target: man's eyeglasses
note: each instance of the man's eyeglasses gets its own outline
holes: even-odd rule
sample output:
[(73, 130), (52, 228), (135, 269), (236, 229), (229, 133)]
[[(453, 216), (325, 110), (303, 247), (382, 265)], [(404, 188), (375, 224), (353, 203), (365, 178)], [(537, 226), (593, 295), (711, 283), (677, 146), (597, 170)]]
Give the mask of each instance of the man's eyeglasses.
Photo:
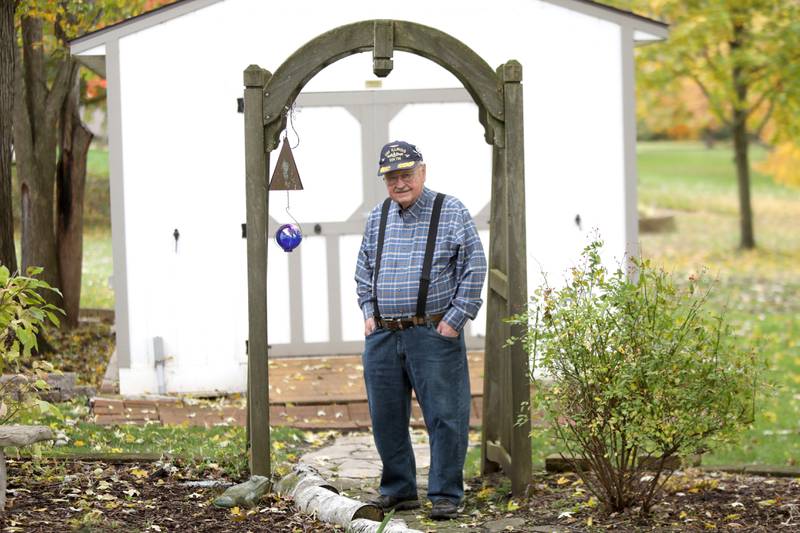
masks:
[(409, 172), (398, 175), (388, 176), (389, 175), (383, 176), (383, 181), (388, 185), (394, 185), (399, 181), (397, 180), (402, 180), (402, 182), (407, 184), (412, 182), (416, 177), (416, 172)]

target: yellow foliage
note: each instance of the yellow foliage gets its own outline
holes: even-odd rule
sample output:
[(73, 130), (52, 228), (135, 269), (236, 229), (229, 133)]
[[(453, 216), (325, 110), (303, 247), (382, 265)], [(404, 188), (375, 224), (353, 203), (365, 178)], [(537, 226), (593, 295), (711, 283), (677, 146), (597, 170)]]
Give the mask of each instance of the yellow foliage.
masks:
[(148, 472), (145, 470), (139, 468), (135, 468), (131, 470), (130, 469), (131, 476), (132, 475), (138, 479), (142, 479), (148, 477)]
[(493, 495), (495, 491), (492, 487), (486, 487), (482, 489), (477, 493), (477, 498), (480, 499), (487, 499)]
[(785, 142), (776, 146), (772, 152), (760, 163), (754, 165), (755, 169), (761, 172), (772, 175), (773, 179), (778, 183), (790, 186), (800, 187), (800, 145), (789, 142)]

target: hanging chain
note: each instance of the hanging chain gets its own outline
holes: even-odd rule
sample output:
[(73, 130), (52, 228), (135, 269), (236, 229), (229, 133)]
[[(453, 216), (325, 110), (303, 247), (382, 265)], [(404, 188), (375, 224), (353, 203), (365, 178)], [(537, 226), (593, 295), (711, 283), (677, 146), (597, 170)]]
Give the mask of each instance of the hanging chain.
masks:
[(292, 130), (296, 139), (296, 145), (290, 145), (290, 149), (295, 149), (299, 146), (300, 142), (300, 138), (294, 124), (294, 119), (297, 112), (296, 103), (293, 103), (291, 107), (286, 108), (285, 114), (288, 120), (288, 126), (283, 130), (281, 139), (285, 142), (289, 141), (288, 140), (288, 130), (290, 126)]
[(300, 227), (300, 223), (296, 220), (290, 212), (289, 210), (290, 206), (289, 192), (288, 190), (286, 191), (287, 201), (285, 210), (287, 214), (294, 222), (298, 227), (299, 228)]
[[(290, 149), (296, 149), (300, 143), (300, 137), (294, 125), (294, 118), (297, 111), (295, 102), (286, 110), (286, 114), (288, 121), (288, 125), (292, 130), (297, 141), (293, 147), (290, 143)], [(286, 196), (287, 200), (285, 210), (287, 214), (294, 222), (299, 229), (300, 224), (293, 216), (290, 211), (290, 203), (289, 190), (286, 190)], [(282, 138), (284, 143), (288, 142), (288, 127), (284, 129)]]

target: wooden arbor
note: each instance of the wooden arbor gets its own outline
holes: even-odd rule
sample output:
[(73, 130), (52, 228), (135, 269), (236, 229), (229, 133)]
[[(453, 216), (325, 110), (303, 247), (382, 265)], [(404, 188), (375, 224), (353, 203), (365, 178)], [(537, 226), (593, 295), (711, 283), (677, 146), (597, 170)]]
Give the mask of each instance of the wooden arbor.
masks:
[(393, 67), (393, 50), (415, 53), (437, 63), (458, 78), (477, 104), (487, 143), (493, 145), (493, 158), (485, 369), (484, 376), (483, 444), (482, 473), (502, 470), (512, 478), (512, 489), (516, 495), (523, 492), (531, 476), (530, 416), (523, 416), (525, 423), (516, 423), (520, 415), (529, 415), (529, 376), (527, 355), (520, 344), (504, 347), (506, 338), (523, 333), (505, 324), (502, 319), (522, 310), (527, 300), (522, 74), (522, 65), (512, 60), (502, 65), (495, 71), (477, 54), (458, 40), (438, 30), (411, 22), (391, 20), (372, 20), (345, 25), (318, 36), (296, 51), (272, 74), (254, 64), (244, 71), (249, 339), (248, 390), (248, 421), (251, 474), (270, 475), (270, 462), (267, 333), (267, 262), (268, 178), (270, 152), (278, 147), (280, 133), (286, 128), (286, 113), (306, 83), (325, 67), (349, 55), (372, 50), (374, 74), (381, 77), (389, 75)]

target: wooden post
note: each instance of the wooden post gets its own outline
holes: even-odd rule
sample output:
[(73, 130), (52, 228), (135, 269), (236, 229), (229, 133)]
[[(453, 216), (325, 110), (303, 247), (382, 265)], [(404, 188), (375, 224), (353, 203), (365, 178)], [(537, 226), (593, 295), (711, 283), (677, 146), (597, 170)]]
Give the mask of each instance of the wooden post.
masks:
[(504, 391), (508, 385), (507, 349), (504, 345), (508, 337), (507, 333), (508, 327), (502, 320), (507, 314), (507, 290), (502, 289), (507, 269), (507, 236), (506, 213), (505, 150), (495, 145), (493, 149), (490, 219), (489, 271), (488, 278), (485, 351), (484, 364), (484, 382), (482, 428), (482, 445), (481, 474), (485, 475), (500, 470), (501, 463), (493, 451), (504, 443), (503, 435), (506, 422), (501, 415), (507, 408), (503, 400)]
[[(503, 65), (502, 76), (504, 87), (504, 105), (506, 144), (505, 153), (508, 236), (508, 301), (510, 314), (518, 314), (526, 309), (528, 297), (527, 282), (524, 147), (522, 68), (518, 61), (512, 60)], [(521, 342), (516, 342), (509, 349), (512, 400), (511, 405), (514, 422), (511, 440), (511, 457), (513, 468), (510, 473), (513, 493), (518, 496), (522, 496), (530, 482), (532, 470), (530, 427), (530, 375), (528, 355)], [(526, 333), (525, 324), (510, 327), (511, 336), (519, 338)], [(517, 424), (517, 419), (520, 415), (525, 422)]]
[(265, 148), (264, 125), (263, 119), (264, 89), (271, 76), (269, 72), (255, 65), (250, 65), (244, 72), (246, 191), (247, 252), (249, 329), (248, 350), (248, 385), (247, 400), (250, 450), (249, 461), (251, 475), (270, 476), (269, 391), (267, 340), (267, 244), (269, 154)]

